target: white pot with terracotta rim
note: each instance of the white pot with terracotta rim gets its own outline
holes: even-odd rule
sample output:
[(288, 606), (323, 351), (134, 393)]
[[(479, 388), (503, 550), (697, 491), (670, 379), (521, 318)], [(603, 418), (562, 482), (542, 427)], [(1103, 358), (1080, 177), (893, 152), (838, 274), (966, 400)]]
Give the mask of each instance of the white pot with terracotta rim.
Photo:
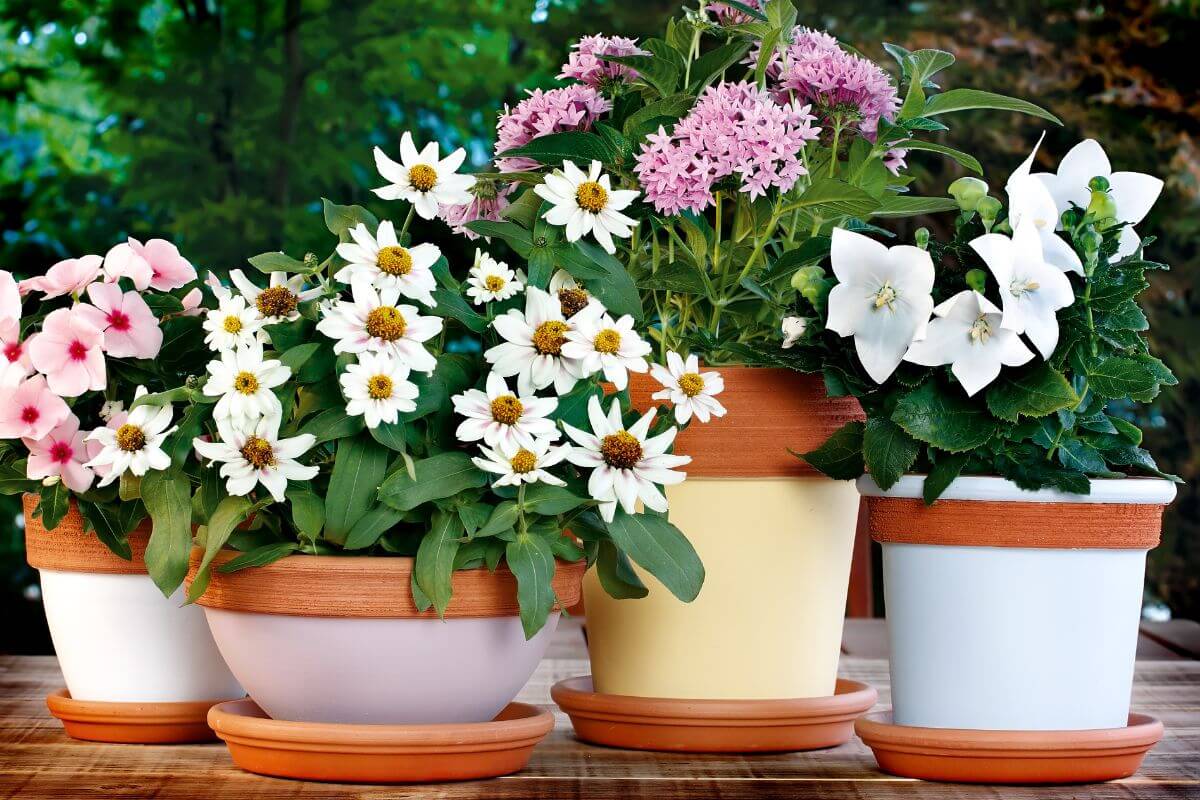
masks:
[(49, 532), (32, 513), (38, 497), (28, 494), (23, 497), (27, 562), (39, 571), (44, 608), (55, 651), (71, 698), (77, 701), (97, 701), (105, 703), (181, 703), (203, 701), (215, 702), (245, 695), (222, 659), (200, 609), (184, 605), (183, 589), (165, 598), (146, 572), (144, 556), (151, 529), (147, 520), (128, 536), (133, 558), (129, 562), (115, 555), (88, 530), (74, 502), (59, 526)]
[(1175, 496), (1175, 484), (1161, 479), (1137, 478), (1092, 481), (1090, 495), (1073, 495), (1051, 490), (1027, 491), (996, 477), (959, 477), (932, 507), (921, 501), (924, 476), (909, 475), (884, 492), (867, 476), (857, 482), (866, 500), (872, 537), (882, 545), (894, 723), (905, 726), (983, 730), (1062, 731), (1126, 727), (1128, 719), (1147, 552), (1159, 542), (1162, 512)]
[[(432, 610), (418, 611), (411, 596), (413, 558), (393, 557), (292, 555), (265, 566), (224, 573), (218, 567), (238, 554), (226, 551), (214, 559), (210, 586), (199, 599), (220, 652), (251, 698), (273, 719), (320, 723), (373, 724), (475, 723), (493, 720), (514, 698), (533, 673), (556, 628), (560, 612), (554, 609), (545, 626), (531, 639), (526, 641), (520, 620), (515, 576), (502, 564), (494, 573), (482, 568), (454, 572), (452, 598), (442, 620)], [(562, 608), (578, 602), (584, 563), (557, 562), (553, 588)], [(202, 552), (192, 553), (191, 575), (195, 574)]]

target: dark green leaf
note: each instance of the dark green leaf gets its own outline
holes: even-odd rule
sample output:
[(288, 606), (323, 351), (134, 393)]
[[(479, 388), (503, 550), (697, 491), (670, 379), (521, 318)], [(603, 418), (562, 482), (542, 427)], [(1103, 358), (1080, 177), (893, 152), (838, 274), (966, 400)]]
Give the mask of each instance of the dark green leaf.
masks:
[(376, 492), (384, 478), (391, 455), (389, 450), (365, 435), (361, 434), (353, 438), (339, 440), (334, 464), (326, 496), (334, 501), (326, 504), (325, 538), (337, 544), (344, 544), (352, 528), (375, 503)]
[(916, 460), (919, 452), (919, 444), (893, 421), (880, 417), (874, 417), (867, 420), (863, 436), (862, 455), (867, 469), (878, 486), (885, 490), (891, 488)]
[(433, 315), (456, 320), (475, 333), (481, 333), (487, 329), (488, 325), (487, 320), (476, 312), (461, 295), (443, 288), (438, 288), (432, 293), (437, 305), (429, 310)]
[(344, 407), (325, 409), (308, 419), (299, 432), (303, 434), (311, 434), (316, 438), (315, 444), (351, 437), (364, 429), (364, 418), (359, 415), (348, 415)]
[(951, 390), (940, 389), (934, 381), (929, 381), (900, 399), (891, 418), (915, 438), (939, 449), (954, 452), (971, 450), (988, 442), (997, 433), (997, 423), (984, 409), (951, 391), (960, 391), (956, 387)]
[(800, 458), (828, 477), (839, 480), (854, 480), (863, 475), (865, 471), (863, 448), (865, 425), (860, 420), (847, 423), (815, 450), (799, 455)]
[(192, 603), (202, 596), (208, 587), (211, 575), (211, 563), (225, 544), (235, 528), (245, 520), (253, 504), (246, 496), (228, 496), (221, 501), (205, 529), (205, 551), (198, 569), (187, 591), (187, 602)]
[(591, 161), (596, 160), (606, 164), (612, 164), (617, 155), (608, 142), (594, 133), (583, 131), (565, 131), (540, 136), (521, 146), (501, 153), (499, 157), (508, 158), (517, 157), (530, 158), (547, 165), (561, 167), (563, 160), (573, 161), (586, 167)]
[(191, 525), (191, 483), (181, 470), (173, 469), (148, 472), (141, 481), (141, 497), (153, 522), (152, 533), (144, 556), (148, 572), (162, 593), (168, 597), (179, 587), (187, 573), (192, 538)]
[(488, 480), (487, 475), (474, 466), (468, 454), (451, 450), (414, 463), (415, 479), (402, 470), (392, 474), (379, 487), (379, 498), (390, 506), (404, 511), (413, 509), (425, 502), (452, 496), (466, 489), (483, 486)]
[(937, 453), (937, 459), (923, 483), (923, 499), (927, 505), (933, 504), (959, 475), (967, 463), (970, 457), (970, 453)]
[(463, 532), (462, 524), (457, 515), (440, 510), (433, 514), (430, 530), (422, 539), (415, 558), (414, 577), (416, 584), (431, 602), (439, 617), (443, 616), (452, 596), (452, 580), (455, 558)]
[(544, 537), (522, 533), (506, 545), (505, 560), (518, 582), (518, 600), (522, 625), (527, 640), (532, 638), (544, 625), (556, 601), (552, 585), (555, 568), (555, 560), (550, 546)]
[(612, 521), (607, 524), (609, 534), (616, 546), (657, 579), (678, 599), (688, 603), (698, 595), (704, 580), (704, 567), (691, 544), (677, 528), (662, 517), (646, 514), (629, 514), (618, 508)]
[(232, 573), (246, 568), (266, 566), (300, 550), (300, 545), (295, 542), (275, 542), (263, 545), (244, 553), (217, 567), (217, 571), (221, 573)]
[(360, 224), (364, 224), (372, 234), (377, 230), (379, 220), (370, 212), (361, 206), (355, 205), (346, 206), (334, 204), (326, 198), (322, 198), (323, 212), (326, 225), (330, 232), (344, 241), (348, 238), (348, 231)]
[(990, 387), (985, 395), (988, 409), (997, 417), (1013, 422), (1017, 421), (1019, 416), (1042, 417), (1060, 410), (1078, 406), (1080, 399), (1064, 375), (1044, 362), (1016, 377), (1004, 376)]
[(625, 554), (618, 550), (611, 541), (601, 540), (599, 544), (598, 555), (595, 567), (597, 576), (603, 588), (608, 595), (616, 599), (639, 599), (648, 596), (648, 590), (637, 575)]
[(577, 496), (566, 487), (560, 487), (542, 483), (537, 483), (527, 488), (524, 497), (524, 507), (527, 512), (535, 513), (547, 516), (552, 516), (564, 513), (591, 501), (587, 498)]

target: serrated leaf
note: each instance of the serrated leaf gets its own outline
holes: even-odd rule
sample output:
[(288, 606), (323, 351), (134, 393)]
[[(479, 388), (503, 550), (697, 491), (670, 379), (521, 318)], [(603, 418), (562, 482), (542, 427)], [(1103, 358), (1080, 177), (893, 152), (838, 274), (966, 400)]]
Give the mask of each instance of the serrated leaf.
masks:
[(988, 442), (997, 432), (997, 423), (986, 411), (964, 398), (940, 389), (935, 382), (929, 381), (900, 399), (891, 418), (913, 437), (941, 450), (956, 452), (971, 450)]
[(862, 454), (865, 465), (872, 478), (880, 488), (886, 490), (892, 487), (916, 460), (919, 453), (919, 444), (898, 425), (887, 418), (873, 417), (868, 420), (864, 428)]
[(1157, 392), (1159, 382), (1154, 373), (1145, 365), (1132, 358), (1120, 356), (1097, 359), (1089, 363), (1086, 368), (1090, 390), (1103, 397), (1113, 399), (1132, 397), (1136, 399), (1152, 395)]
[(797, 456), (828, 477), (838, 480), (855, 480), (866, 472), (863, 454), (863, 445), (865, 426), (862, 421), (852, 421), (844, 425), (815, 450)]
[(1060, 410), (1078, 406), (1080, 399), (1064, 375), (1043, 363), (1028, 371), (1015, 377), (1004, 376), (986, 391), (986, 403), (991, 412), (1002, 419), (1014, 422), (1021, 416), (1042, 417)]
[(928, 505), (933, 504), (960, 474), (970, 458), (970, 453), (938, 453), (937, 458), (923, 482), (923, 500)]

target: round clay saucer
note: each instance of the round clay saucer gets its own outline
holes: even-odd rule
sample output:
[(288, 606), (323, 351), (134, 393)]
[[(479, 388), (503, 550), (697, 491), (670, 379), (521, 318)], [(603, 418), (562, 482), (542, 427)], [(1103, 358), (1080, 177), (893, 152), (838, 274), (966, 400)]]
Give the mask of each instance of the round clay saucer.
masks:
[(234, 763), (246, 771), (265, 775), (306, 780), (357, 783), (427, 783), (488, 778), (516, 772), (527, 764), (534, 748), (552, 729), (554, 724), (552, 712), (521, 703), (510, 703), (492, 722), (456, 724), (388, 725), (313, 723), (271, 719), (250, 699), (214, 705), (207, 721), (228, 746)]
[(590, 675), (559, 681), (551, 690), (552, 699), (568, 714), (579, 738), (592, 743), (628, 749), (689, 752), (729, 753), (740, 752), (780, 752), (817, 749), (841, 745), (852, 737), (854, 720), (872, 707), (878, 697), (875, 689), (865, 684), (839, 678), (833, 697), (770, 700), (677, 699), (640, 697), (595, 693)]
[(53, 716), (61, 720), (68, 735), (76, 739), (109, 743), (164, 744), (207, 742), (217, 739), (207, 723), (208, 710), (221, 700), (186, 702), (112, 702), (75, 700), (64, 687), (50, 694), (46, 698), (48, 709)]
[(855, 731), (873, 751), (881, 770), (898, 776), (948, 782), (1000, 784), (1043, 784), (1090, 783), (1129, 777), (1138, 770), (1145, 755), (1163, 736), (1163, 723), (1143, 714), (1131, 714), (1125, 728), (1064, 731), (1006, 731), (926, 728), (893, 724), (891, 710), (865, 716), (856, 722)]

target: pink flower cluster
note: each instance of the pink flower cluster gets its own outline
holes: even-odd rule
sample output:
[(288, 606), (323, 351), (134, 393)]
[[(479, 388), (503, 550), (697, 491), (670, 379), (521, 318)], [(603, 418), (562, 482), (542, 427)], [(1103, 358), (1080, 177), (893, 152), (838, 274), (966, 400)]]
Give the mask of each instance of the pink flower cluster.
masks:
[[(717, 24), (724, 26), (729, 26), (743, 24), (751, 21), (751, 17), (743, 11), (734, 6), (719, 2), (709, 3), (706, 10), (712, 14)], [(743, 0), (743, 4), (760, 11), (763, 9), (763, 0)]]
[[(600, 116), (611, 109), (611, 102), (602, 96), (593, 86), (575, 85), (544, 91), (537, 88), (513, 108), (506, 107), (498, 122), (495, 152), (498, 155), (527, 143), (535, 138), (554, 132), (589, 129)], [(535, 168), (538, 164), (533, 159), (519, 158), (497, 158), (497, 167), (502, 172), (512, 172)]]
[(480, 236), (466, 227), (468, 223), (479, 220), (491, 220), (496, 221), (502, 219), (501, 212), (511, 204), (508, 197), (516, 188), (516, 183), (499, 186), (480, 179), (470, 191), (473, 199), (470, 203), (453, 205), (441, 205), (438, 215), (451, 229), (454, 233), (462, 235), (474, 241)]
[(668, 134), (662, 129), (649, 136), (637, 159), (636, 172), (646, 197), (661, 214), (675, 214), (686, 209), (699, 213), (713, 203), (713, 185), (729, 176), (738, 175), (741, 190), (756, 198), (772, 187), (787, 192), (806, 171), (798, 156), (807, 142), (818, 138), (819, 131), (807, 106), (776, 104), (768, 93), (748, 82), (718, 84), (705, 90), (690, 113)]
[(625, 82), (635, 79), (638, 75), (636, 70), (621, 64), (601, 60), (598, 56), (648, 55), (648, 52), (638, 47), (636, 39), (618, 36), (607, 37), (602, 35), (584, 36), (574, 45), (566, 63), (557, 77), (561, 79), (573, 79), (598, 89), (606, 83)]

